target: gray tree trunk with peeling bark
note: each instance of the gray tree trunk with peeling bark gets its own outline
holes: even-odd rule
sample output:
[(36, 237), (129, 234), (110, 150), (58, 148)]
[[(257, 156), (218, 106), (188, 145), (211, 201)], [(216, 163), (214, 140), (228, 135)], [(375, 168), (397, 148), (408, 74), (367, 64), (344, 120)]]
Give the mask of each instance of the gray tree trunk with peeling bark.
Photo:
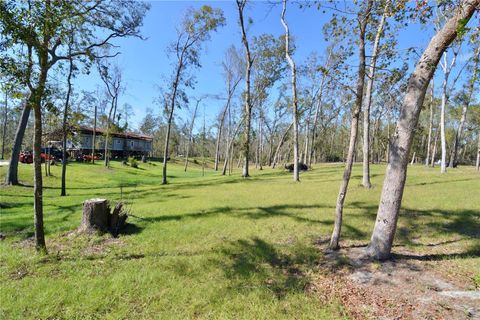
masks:
[(380, 201), (375, 224), (367, 252), (371, 257), (382, 260), (389, 258), (395, 234), (407, 172), (408, 156), (421, 109), (428, 85), (444, 52), (457, 36), (458, 30), (466, 24), (480, 4), (480, 0), (468, 0), (463, 2), (444, 26), (432, 39), (420, 58), (408, 83), (405, 96), (400, 111), (400, 115), (396, 127), (395, 133), (392, 138), (389, 163), (387, 167)]
[(477, 79), (477, 74), (480, 58), (479, 60), (480, 50), (479, 46), (475, 51), (473, 59), (474, 59), (472, 78), (470, 79), (467, 96), (462, 109), (462, 113), (458, 129), (456, 131), (450, 156), (449, 167), (452, 168), (456, 166), (457, 162), (458, 146), (461, 139), (463, 133), (463, 129), (466, 119), (467, 111), (471, 101), (475, 86), (475, 83)]
[(375, 76), (376, 63), (379, 52), (379, 43), (382, 35), (387, 14), (389, 5), (389, 1), (386, 1), (383, 14), (377, 28), (372, 51), (372, 57), (371, 57), (365, 97), (365, 102), (363, 122), (363, 176), (362, 185), (366, 188), (371, 188), (370, 175), (370, 109), (372, 102), (373, 85)]
[(369, 0), (364, 11), (359, 13), (359, 51), (359, 62), (358, 75), (356, 87), (356, 95), (355, 104), (352, 111), (352, 115), (350, 135), (347, 159), (343, 176), (338, 195), (336, 204), (334, 228), (330, 240), (329, 248), (335, 250), (339, 248), (339, 242), (342, 224), (344, 203), (347, 192), (355, 154), (358, 129), (358, 124), (362, 105), (365, 80), (365, 38), (366, 30), (373, 4), (373, 0)]
[(292, 87), (293, 107), (292, 113), (293, 129), (294, 132), (293, 137), (293, 150), (294, 156), (293, 162), (294, 166), (293, 175), (293, 180), (296, 182), (300, 181), (299, 176), (299, 170), (298, 166), (299, 162), (298, 137), (298, 101), (296, 83), (296, 67), (294, 62), (290, 55), (289, 40), (289, 29), (284, 17), (285, 17), (286, 7), (286, 0), (283, 0), (283, 9), (281, 15), (281, 21), (285, 29), (285, 50), (286, 58), (290, 66), (291, 70), (291, 81)]

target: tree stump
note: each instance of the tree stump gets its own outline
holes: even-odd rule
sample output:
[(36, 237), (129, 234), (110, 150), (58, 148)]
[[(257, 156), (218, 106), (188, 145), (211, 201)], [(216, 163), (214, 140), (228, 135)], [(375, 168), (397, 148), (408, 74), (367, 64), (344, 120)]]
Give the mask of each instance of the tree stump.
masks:
[(126, 222), (128, 216), (127, 215), (123, 208), (123, 204), (122, 202), (118, 202), (115, 206), (109, 218), (109, 228), (112, 235), (116, 237), (118, 234), (121, 228), (123, 228)]
[(91, 199), (85, 201), (83, 205), (83, 212), (81, 224), (78, 231), (82, 233), (91, 233), (96, 231), (105, 232), (110, 232), (114, 237), (118, 236), (120, 230), (125, 226), (128, 216), (127, 212), (124, 208), (124, 204), (121, 202), (116, 203), (115, 208), (111, 211), (110, 204), (107, 199)]
[(83, 205), (83, 212), (81, 224), (79, 228), (79, 232), (92, 232), (97, 230), (104, 231), (108, 231), (109, 227), (110, 217), (110, 208), (108, 200), (104, 199), (91, 199), (85, 201)]

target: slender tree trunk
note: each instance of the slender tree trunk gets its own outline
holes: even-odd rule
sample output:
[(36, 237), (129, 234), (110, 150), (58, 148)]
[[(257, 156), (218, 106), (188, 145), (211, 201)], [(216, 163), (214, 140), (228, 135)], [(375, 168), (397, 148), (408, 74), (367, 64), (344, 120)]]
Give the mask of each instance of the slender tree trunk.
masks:
[(3, 121), (2, 140), (1, 158), (2, 160), (4, 159), (5, 147), (6, 133), (8, 117), (8, 92), (6, 88), (5, 90), (5, 101), (4, 103), (5, 107)]
[(476, 48), (473, 58), (475, 62), (473, 66), (473, 73), (469, 83), (468, 92), (462, 109), (462, 113), (458, 129), (456, 131), (450, 158), (449, 167), (452, 168), (457, 165), (457, 158), (458, 146), (461, 139), (463, 133), (463, 129), (466, 119), (467, 111), (474, 91), (475, 85), (477, 78), (477, 73), (480, 59), (479, 58), (480, 51), (480, 47)]
[(12, 148), (11, 159), (9, 165), (5, 183), (8, 185), (18, 185), (18, 167), (19, 157), (23, 140), (29, 117), (31, 110), (32, 96), (30, 96), (26, 102), (21, 115), (20, 119), (15, 136), (14, 142)]
[(236, 135), (237, 135), (240, 128), (243, 122), (243, 118), (242, 120), (240, 120), (231, 137), (228, 142), (227, 148), (226, 151), (226, 156), (224, 161), (224, 165), (222, 171), (222, 175), (226, 175), (227, 164), (230, 164), (229, 172), (230, 174), (231, 168), (231, 161), (233, 158), (233, 143)]
[(167, 130), (165, 139), (164, 150), (163, 164), (162, 175), (162, 184), (167, 184), (167, 161), (169, 153), (169, 141), (171, 129), (172, 120), (173, 120), (174, 111), (176, 100), (177, 91), (180, 80), (181, 73), (183, 70), (183, 59), (186, 49), (184, 48), (180, 56), (176, 72), (175, 80), (173, 84), (173, 91), (171, 96), (170, 105), (170, 111), (167, 126)]
[(432, 77), (431, 86), (431, 93), (430, 110), (429, 127), (427, 143), (427, 149), (425, 165), (428, 166), (429, 164), (429, 158), (431, 146), (431, 142), (433, 123), (433, 119), (434, 111), (433, 113), (434, 97), (434, 80)]
[(372, 56), (370, 62), (369, 72), (366, 90), (363, 123), (363, 176), (362, 185), (366, 188), (371, 188), (370, 175), (370, 161), (369, 157), (370, 153), (370, 110), (372, 102), (373, 83), (374, 83), (376, 63), (379, 52), (379, 43), (382, 35), (387, 14), (389, 5), (389, 1), (386, 1), (383, 14), (378, 26), (377, 29), (372, 51)]
[(454, 56), (450, 66), (448, 65), (447, 56), (446, 50), (443, 54), (444, 59), (444, 63), (442, 66), (444, 73), (444, 78), (442, 86), (441, 116), (440, 124), (441, 134), (441, 173), (446, 173), (447, 169), (447, 163), (446, 165), (447, 155), (447, 150), (445, 128), (445, 114), (447, 105), (449, 98), (447, 91), (448, 91), (448, 82), (449, 76), (457, 57), (458, 52), (454, 52)]
[(275, 167), (277, 163), (281, 147), (282, 147), (288, 133), (293, 126), (293, 123), (291, 123), (287, 128), (283, 134), (278, 144), (274, 155), (272, 164), (272, 168), (276, 168)]
[(370, 256), (379, 259), (389, 259), (395, 233), (406, 177), (409, 152), (428, 85), (434, 73), (442, 54), (457, 36), (457, 30), (467, 22), (480, 4), (480, 0), (465, 0), (444, 26), (432, 39), (419, 60), (408, 83), (404, 100), (400, 109), (400, 114), (390, 148), (390, 161), (387, 167), (375, 225), (367, 251)]
[(92, 146), (92, 164), (96, 163), (95, 162), (95, 158), (96, 140), (96, 130), (97, 112), (97, 106), (95, 103), (94, 110), (94, 125), (93, 129)]
[(477, 149), (476, 166), (476, 170), (479, 171), (480, 169), (480, 132), (477, 133), (478, 139), (477, 137), (478, 142), (477, 145)]
[(342, 224), (344, 203), (347, 192), (355, 154), (359, 119), (362, 106), (363, 95), (365, 79), (365, 37), (366, 29), (373, 4), (373, 0), (369, 0), (367, 6), (362, 14), (361, 21), (359, 25), (359, 61), (358, 76), (357, 80), (355, 105), (352, 111), (352, 117), (348, 152), (347, 159), (342, 181), (340, 187), (336, 205), (334, 229), (333, 230), (329, 246), (330, 249), (337, 250), (339, 247), (339, 242)]
[(115, 97), (113, 97), (112, 100), (111, 106), (107, 120), (107, 127), (104, 144), (104, 165), (107, 167), (109, 167), (109, 143), (110, 125), (112, 112), (114, 108), (115, 102)]
[[(64, 110), (62, 130), (63, 130), (62, 153), (62, 167), (61, 188), (61, 192), (60, 196), (66, 196), (66, 178), (67, 158), (67, 154), (66, 150), (67, 146), (67, 124), (68, 110), (70, 101), (70, 97), (72, 88), (71, 80), (73, 73), (73, 60), (71, 57), (69, 60), (69, 73), (67, 79), (67, 91)], [(71, 45), (69, 51), (69, 55), (71, 55)]]
[(251, 77), (251, 66), (253, 61), (251, 55), (247, 38), (245, 30), (243, 12), (246, 2), (247, 1), (243, 1), (237, 0), (237, 4), (239, 16), (239, 22), (241, 30), (242, 38), (242, 42), (245, 48), (246, 60), (245, 95), (245, 135), (245, 139), (243, 149), (244, 162), (243, 167), (242, 177), (246, 178), (250, 176), (249, 173), (249, 161), (250, 141), (251, 119), (251, 115), (252, 109), (250, 93), (251, 83), (250, 85)]
[(435, 133), (434, 144), (431, 157), (431, 167), (433, 168), (435, 165), (435, 159), (437, 151), (437, 145), (439, 133), (439, 130), (438, 127)]
[(186, 155), (185, 159), (184, 172), (186, 172), (187, 171), (189, 155), (190, 145), (192, 141), (193, 137), (193, 133), (194, 123), (196, 116), (199, 104), (201, 100), (200, 98), (199, 100), (197, 100), (192, 118), (192, 119), (189, 130), (189, 137), (186, 148)]
[(296, 67), (294, 62), (290, 55), (289, 40), (289, 29), (284, 17), (285, 17), (286, 5), (286, 0), (283, 0), (283, 8), (281, 16), (281, 21), (285, 29), (285, 42), (286, 58), (291, 68), (291, 82), (292, 86), (293, 108), (292, 112), (293, 130), (294, 131), (293, 138), (293, 162), (294, 166), (293, 175), (293, 180), (296, 182), (300, 181), (299, 176), (299, 170), (298, 166), (299, 162), (298, 137), (298, 101), (296, 83)]

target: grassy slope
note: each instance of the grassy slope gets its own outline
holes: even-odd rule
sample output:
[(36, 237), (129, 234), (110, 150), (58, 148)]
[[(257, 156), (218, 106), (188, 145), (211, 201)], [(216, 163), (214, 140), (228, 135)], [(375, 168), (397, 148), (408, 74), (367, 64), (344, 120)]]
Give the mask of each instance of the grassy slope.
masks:
[[(126, 168), (115, 162), (111, 171), (98, 164), (94, 165), (73, 163), (68, 168), (68, 197), (59, 198), (60, 166), (52, 168), (54, 176), (45, 178), (44, 203), (46, 233), (50, 256), (44, 257), (35, 255), (30, 243), (22, 240), (32, 235), (33, 200), (31, 187), (1, 187), (0, 231), (7, 233), (7, 240), (0, 242), (0, 318), (108, 318), (169, 318), (302, 319), (343, 318), (342, 307), (336, 304), (322, 305), (314, 294), (305, 293), (310, 274), (321, 271), (315, 266), (322, 254), (314, 244), (317, 239), (327, 237), (331, 233), (335, 200), (342, 172), (342, 165), (321, 165), (301, 176), (302, 183), (294, 184), (289, 174), (279, 170), (252, 171), (253, 177), (245, 182), (237, 173), (229, 178), (209, 171), (203, 178), (199, 166), (192, 165), (188, 173), (183, 172), (181, 165), (169, 165), (170, 185), (161, 186), (161, 164), (151, 165), (140, 164), (140, 169)], [(480, 177), (472, 168), (460, 168), (441, 176), (437, 169), (415, 166), (410, 168), (396, 242), (418, 250), (425, 250), (424, 244), (455, 240), (464, 254), (453, 263), (460, 268), (480, 268), (478, 253), (480, 231)], [(132, 216), (126, 233), (114, 242), (106, 236), (90, 238), (64, 234), (79, 226), (82, 200), (94, 197), (117, 199), (121, 197), (131, 203)], [(373, 190), (364, 190), (361, 186), (361, 166), (355, 166), (346, 204), (343, 240), (366, 242), (371, 232), (381, 189), (384, 166), (373, 165), (372, 171)], [(20, 179), (31, 185), (32, 165), (20, 165)], [(4, 177), (6, 168), (0, 166), (0, 180)]]

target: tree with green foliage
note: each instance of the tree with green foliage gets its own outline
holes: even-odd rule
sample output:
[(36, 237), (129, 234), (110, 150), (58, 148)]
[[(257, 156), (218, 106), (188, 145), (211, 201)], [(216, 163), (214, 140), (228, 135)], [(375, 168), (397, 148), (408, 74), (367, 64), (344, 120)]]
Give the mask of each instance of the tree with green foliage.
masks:
[(194, 77), (188, 74), (189, 67), (200, 68), (200, 57), (203, 43), (209, 40), (212, 33), (225, 24), (225, 18), (221, 9), (217, 9), (207, 5), (205, 5), (197, 10), (192, 9), (188, 9), (185, 14), (181, 23), (177, 28), (177, 38), (170, 46), (168, 50), (174, 59), (174, 68), (171, 80), (168, 85), (169, 89), (165, 97), (165, 106), (167, 114), (167, 129), (165, 139), (163, 158), (163, 169), (162, 184), (167, 184), (167, 163), (169, 155), (169, 147), (171, 130), (175, 107), (178, 107), (181, 101), (186, 102), (187, 99), (182, 87), (194, 87)]
[(427, 89), (442, 56), (449, 46), (466, 27), (466, 25), (480, 5), (480, 0), (464, 0), (454, 8), (452, 16), (446, 22), (442, 28), (435, 34), (419, 59), (409, 80), (396, 127), (391, 143), (390, 152), (375, 224), (367, 252), (370, 256), (380, 260), (389, 258), (392, 247), (405, 185), (410, 149)]
[[(20, 2), (11, 0), (0, 2), (0, 33), (2, 37), (2, 47), (9, 49), (1, 52), (2, 71), (16, 76), (20, 83), (28, 88), (29, 94), (26, 110), (33, 109), (35, 117), (34, 128), (34, 197), (35, 242), (37, 250), (46, 251), (43, 223), (43, 184), (41, 170), (42, 116), (43, 110), (42, 105), (45, 99), (49, 72), (61, 61), (66, 61), (74, 57), (87, 64), (94, 58), (110, 56), (99, 53), (99, 49), (113, 48), (112, 41), (118, 38), (132, 36), (139, 37), (139, 28), (142, 24), (143, 18), (149, 6), (141, 2), (124, 0), (120, 2), (116, 1), (93, 1), (73, 0), (69, 1), (53, 0)], [(70, 50), (68, 46), (70, 37), (74, 39)]]

